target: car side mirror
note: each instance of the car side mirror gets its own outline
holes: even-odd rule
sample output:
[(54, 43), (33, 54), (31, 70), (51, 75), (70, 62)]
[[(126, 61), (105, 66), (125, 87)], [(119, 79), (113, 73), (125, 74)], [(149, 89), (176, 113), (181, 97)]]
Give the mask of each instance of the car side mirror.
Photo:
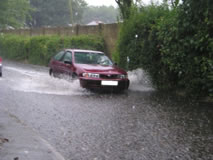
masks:
[(65, 65), (66, 64), (72, 65), (72, 62), (70, 61), (64, 61)]
[(114, 65), (117, 66), (119, 65), (115, 62)]

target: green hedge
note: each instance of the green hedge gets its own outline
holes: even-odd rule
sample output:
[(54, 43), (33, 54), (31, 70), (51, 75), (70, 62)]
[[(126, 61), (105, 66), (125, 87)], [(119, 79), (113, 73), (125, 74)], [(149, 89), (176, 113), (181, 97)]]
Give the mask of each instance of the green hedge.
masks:
[(213, 50), (212, 46), (213, 42), (213, 2), (210, 0), (205, 0), (196, 2), (192, 0), (184, 0), (182, 4), (176, 8), (171, 11), (171, 14), (164, 17), (162, 19), (158, 24), (158, 38), (160, 43), (161, 61), (165, 67), (166, 65), (169, 72), (173, 74), (174, 78), (172, 87), (175, 87), (179, 89), (183, 89), (190, 94), (201, 96), (207, 96), (205, 95), (213, 96)]
[(14, 35), (6, 35), (6, 34), (0, 36), (0, 55), (6, 58), (15, 60), (26, 61), (33, 64), (46, 65), (47, 65), (51, 57), (56, 54), (59, 50), (66, 48), (85, 49), (104, 51), (104, 40), (100, 37), (88, 35), (87, 36), (85, 35), (73, 37), (49, 36), (38, 36), (30, 37)]
[[(149, 72), (151, 78), (153, 83), (157, 87), (163, 87), (165, 83), (165, 78), (162, 77), (162, 74), (165, 74), (160, 58), (159, 43), (157, 37), (157, 30), (156, 25), (159, 19), (169, 13), (170, 11), (161, 6), (156, 6), (152, 5), (152, 6), (142, 8), (139, 13), (133, 13), (130, 19), (124, 22), (123, 26), (122, 26), (118, 43), (117, 50), (119, 54), (119, 65), (124, 68), (131, 70), (138, 68), (142, 68)], [(127, 59), (130, 59), (129, 63), (127, 63)]]
[[(120, 36), (117, 48), (117, 53), (119, 53), (119, 65), (130, 70), (138, 68), (142, 68), (148, 72), (154, 85), (159, 89), (185, 90), (189, 95), (204, 96), (213, 96), (213, 6), (213, 2), (210, 0), (197, 1), (189, 0), (184, 0), (181, 4), (172, 7), (164, 4), (160, 6), (156, 6), (152, 5), (147, 7), (141, 7), (139, 12), (133, 12), (131, 18), (125, 21), (121, 29)], [(128, 64), (127, 60), (127, 56), (130, 60)]]

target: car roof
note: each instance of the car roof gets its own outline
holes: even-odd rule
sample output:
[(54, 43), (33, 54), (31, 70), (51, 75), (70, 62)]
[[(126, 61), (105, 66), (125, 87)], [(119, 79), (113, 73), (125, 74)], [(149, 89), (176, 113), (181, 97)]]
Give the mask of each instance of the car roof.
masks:
[(103, 55), (103, 52), (99, 51), (91, 50), (77, 49), (64, 49), (67, 51), (76, 52), (80, 52), (91, 53), (89, 52), (98, 53), (102, 53)]

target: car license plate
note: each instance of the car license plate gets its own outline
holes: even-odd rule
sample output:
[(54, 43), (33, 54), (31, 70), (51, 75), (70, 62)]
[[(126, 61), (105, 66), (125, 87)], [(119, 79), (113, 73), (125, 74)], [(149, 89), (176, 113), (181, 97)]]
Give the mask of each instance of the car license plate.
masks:
[(101, 81), (101, 85), (106, 86), (118, 86), (118, 81)]

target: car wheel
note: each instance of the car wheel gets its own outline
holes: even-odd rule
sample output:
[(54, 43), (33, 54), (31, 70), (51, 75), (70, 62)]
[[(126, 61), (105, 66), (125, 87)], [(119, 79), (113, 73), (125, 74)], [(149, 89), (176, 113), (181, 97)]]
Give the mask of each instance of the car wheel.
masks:
[(55, 77), (57, 77), (55, 72), (51, 69), (49, 71), (49, 75)]
[(49, 75), (52, 76), (52, 69), (49, 69)]
[(78, 79), (78, 76), (75, 72), (74, 74), (73, 72), (72, 77), (73, 80)]
[(2, 72), (0, 72), (0, 77), (2, 77)]

